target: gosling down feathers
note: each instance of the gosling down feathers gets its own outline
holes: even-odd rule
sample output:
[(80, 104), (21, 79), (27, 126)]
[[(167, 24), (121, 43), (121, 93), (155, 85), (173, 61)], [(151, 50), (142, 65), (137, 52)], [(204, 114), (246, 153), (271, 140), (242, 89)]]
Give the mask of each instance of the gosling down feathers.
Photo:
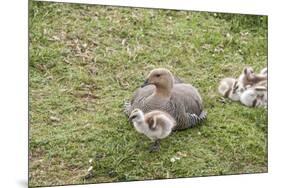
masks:
[(229, 98), (234, 101), (239, 101), (240, 99), (240, 93), (243, 91), (240, 91), (240, 89), (238, 85), (238, 81), (235, 78), (227, 77), (221, 80), (218, 88), (218, 92), (223, 96)]
[(176, 121), (176, 126), (174, 130), (181, 130), (195, 126), (197, 124), (206, 118), (207, 113), (203, 110), (203, 106), (201, 97), (199, 93), (196, 88), (189, 84), (185, 84), (180, 82), (175, 82), (174, 77), (170, 71), (166, 69), (162, 68), (158, 68), (151, 71), (148, 76), (142, 87), (137, 89), (134, 94), (130, 102), (131, 103), (125, 103), (125, 113), (129, 116), (133, 110), (137, 108), (141, 110), (145, 113), (155, 110), (160, 110), (166, 112), (172, 116)]
[(176, 121), (167, 113), (162, 111), (156, 110), (154, 110), (150, 112), (145, 114), (139, 109), (134, 109), (131, 114), (129, 118), (133, 123), (134, 127), (136, 130), (138, 132), (145, 135), (149, 138), (154, 142), (150, 149), (150, 152), (157, 150), (159, 150), (160, 139), (163, 139), (170, 135), (173, 129), (176, 125)]
[(240, 99), (241, 103), (245, 105), (245, 106), (252, 107), (267, 107), (267, 88), (263, 86), (254, 86), (256, 87), (251, 87), (247, 89), (247, 90), (243, 92)]
[(255, 74), (253, 70), (253, 68), (249, 67), (245, 67), (243, 70), (242, 74), (240, 75), (238, 79), (240, 87), (245, 88), (249, 85), (250, 86), (252, 86), (262, 81), (266, 81), (267, 79), (267, 68), (264, 68), (259, 74)]

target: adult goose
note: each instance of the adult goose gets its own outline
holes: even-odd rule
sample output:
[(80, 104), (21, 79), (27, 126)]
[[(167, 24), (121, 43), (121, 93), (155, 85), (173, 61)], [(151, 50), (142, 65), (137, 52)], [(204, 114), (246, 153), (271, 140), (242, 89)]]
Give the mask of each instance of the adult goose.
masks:
[(173, 130), (181, 130), (192, 127), (199, 123), (206, 118), (207, 113), (203, 110), (203, 106), (201, 97), (199, 93), (196, 88), (189, 84), (179, 82), (175, 82), (174, 77), (170, 71), (164, 68), (158, 68), (151, 71), (148, 76), (142, 87), (138, 88), (135, 92), (129, 103), (125, 103), (125, 108), (124, 110), (128, 117), (133, 110), (137, 108), (141, 110), (145, 113), (155, 110), (161, 110), (171, 115), (176, 121), (176, 126)]

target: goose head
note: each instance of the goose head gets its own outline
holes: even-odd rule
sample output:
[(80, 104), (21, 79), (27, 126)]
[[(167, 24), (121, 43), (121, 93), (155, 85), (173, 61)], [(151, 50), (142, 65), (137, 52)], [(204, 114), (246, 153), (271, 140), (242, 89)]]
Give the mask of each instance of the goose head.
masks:
[(144, 113), (139, 109), (134, 109), (131, 113), (129, 117), (129, 120), (133, 122), (137, 122), (145, 120), (144, 119)]
[(147, 78), (142, 86), (143, 87), (151, 84), (156, 86), (156, 88), (164, 88), (171, 89), (173, 87), (174, 79), (172, 74), (168, 69), (162, 68), (159, 68), (152, 70), (149, 74)]

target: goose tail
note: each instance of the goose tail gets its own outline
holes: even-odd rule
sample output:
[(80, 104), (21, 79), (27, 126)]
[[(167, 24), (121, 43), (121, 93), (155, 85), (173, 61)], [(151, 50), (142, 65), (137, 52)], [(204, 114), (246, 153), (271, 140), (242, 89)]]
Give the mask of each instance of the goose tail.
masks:
[(193, 113), (186, 113), (186, 118), (187, 122), (183, 124), (181, 125), (183, 126), (176, 126), (174, 129), (174, 131), (179, 131), (194, 127), (201, 123), (201, 122), (207, 118), (207, 113), (206, 111), (202, 111), (199, 115), (197, 115)]
[(198, 117), (198, 115), (189, 113), (187, 114), (189, 123), (187, 124), (189, 125), (188, 128), (194, 127), (199, 124), (204, 120), (207, 118), (207, 113), (206, 111), (202, 111)]

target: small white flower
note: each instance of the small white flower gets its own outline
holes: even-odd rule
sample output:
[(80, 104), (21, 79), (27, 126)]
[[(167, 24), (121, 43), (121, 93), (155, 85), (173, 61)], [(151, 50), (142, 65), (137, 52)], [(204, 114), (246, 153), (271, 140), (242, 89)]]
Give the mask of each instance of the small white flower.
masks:
[(81, 47), (86, 48), (87, 46), (87, 44), (85, 43), (81, 45), (83, 46)]
[(180, 160), (180, 157), (176, 156), (172, 157), (170, 160), (173, 164), (176, 160)]
[(88, 170), (88, 172), (92, 171), (93, 170), (93, 166), (90, 166)]
[(93, 160), (92, 157), (89, 161), (90, 165), (91, 164)]

